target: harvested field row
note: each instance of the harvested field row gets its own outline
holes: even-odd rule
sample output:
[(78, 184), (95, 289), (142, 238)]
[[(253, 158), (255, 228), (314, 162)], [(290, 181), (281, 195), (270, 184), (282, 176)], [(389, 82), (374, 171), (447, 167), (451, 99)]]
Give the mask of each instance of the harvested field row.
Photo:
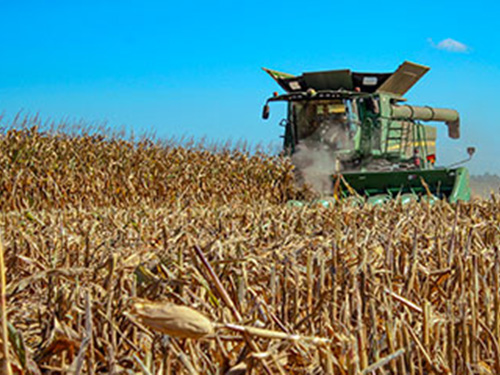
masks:
[[(248, 373), (297, 374), (500, 374), (500, 285), (500, 256), (498, 248), (500, 205), (493, 200), (455, 206), (441, 203), (431, 207), (424, 203), (402, 206), (396, 202), (380, 207), (291, 208), (272, 204), (239, 204), (158, 208), (140, 207), (125, 209), (114, 208), (4, 213), (1, 222), (6, 250), (8, 318), (11, 326), (11, 352), (16, 367), (30, 373), (66, 373), (77, 368), (81, 373), (146, 374), (224, 374), (237, 365)], [(195, 309), (216, 325), (215, 334), (197, 339), (170, 338), (139, 323), (130, 308), (137, 297), (158, 302), (164, 300)], [(236, 324), (275, 332), (267, 336), (224, 328), (224, 324)], [(203, 264), (205, 257), (214, 274)]]

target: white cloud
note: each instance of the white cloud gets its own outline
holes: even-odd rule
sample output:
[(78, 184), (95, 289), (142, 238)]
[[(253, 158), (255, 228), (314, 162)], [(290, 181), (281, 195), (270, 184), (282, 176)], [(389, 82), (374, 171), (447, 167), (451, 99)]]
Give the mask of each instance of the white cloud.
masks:
[(429, 40), (431, 44), (434, 48), (450, 52), (459, 53), (466, 53), (470, 51), (470, 48), (466, 45), (458, 41), (451, 38), (448, 38), (443, 40), (436, 44), (431, 40)]

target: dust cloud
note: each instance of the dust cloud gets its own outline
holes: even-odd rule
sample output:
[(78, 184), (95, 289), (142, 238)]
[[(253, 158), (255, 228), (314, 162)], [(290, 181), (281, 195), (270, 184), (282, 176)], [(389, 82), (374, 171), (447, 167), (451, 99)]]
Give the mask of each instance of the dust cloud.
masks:
[(352, 150), (354, 146), (352, 139), (352, 135), (347, 128), (345, 120), (336, 119), (338, 120), (324, 120), (320, 125), (313, 133), (299, 141), (292, 156), (292, 161), (296, 168), (298, 184), (309, 184), (319, 195), (332, 195), (333, 185), (332, 175), (346, 169), (342, 159), (345, 159), (345, 155), (338, 153), (342, 150)]

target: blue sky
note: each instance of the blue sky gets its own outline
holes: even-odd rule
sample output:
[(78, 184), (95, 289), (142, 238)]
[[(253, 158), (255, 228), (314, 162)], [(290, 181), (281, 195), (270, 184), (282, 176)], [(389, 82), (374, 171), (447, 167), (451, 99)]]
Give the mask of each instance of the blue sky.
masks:
[(440, 128), (438, 163), (446, 164), (463, 159), (468, 144), (479, 148), (476, 157), (469, 165), (474, 173), (500, 172), (497, 152), (500, 148), (496, 90), (500, 87), (500, 48), (498, 26), (499, 2), (485, 1), (476, 7), (449, 1), (379, 2), (291, 1), (213, 2), (131, 1), (27, 1), (17, 2), (0, 0), (0, 110), (8, 119), (21, 110), (50, 119), (70, 118), (92, 122), (107, 122), (112, 126), (129, 128), (136, 132), (153, 131), (160, 137), (188, 135), (216, 140), (240, 139), (267, 144), (277, 140), (281, 130), (277, 123), (284, 113), (282, 108), (274, 105), (270, 121), (265, 122), (260, 119), (262, 103), (278, 87), (259, 69), (263, 66), (298, 74), (307, 71), (349, 68), (359, 71), (393, 71), (404, 59), (431, 66), (431, 71), (407, 95), (410, 103), (456, 108), (462, 115), (462, 140), (447, 140), (446, 129)]

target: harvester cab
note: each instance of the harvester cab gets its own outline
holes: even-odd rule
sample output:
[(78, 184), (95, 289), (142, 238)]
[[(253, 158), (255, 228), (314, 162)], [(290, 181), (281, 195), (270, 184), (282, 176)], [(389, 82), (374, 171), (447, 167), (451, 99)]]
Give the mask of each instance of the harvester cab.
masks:
[(288, 104), (287, 117), (281, 122), (284, 127), (284, 151), (289, 154), (322, 152), (330, 155), (329, 171), (332, 177), (331, 193), (337, 197), (357, 196), (364, 197), (371, 203), (379, 203), (400, 195), (404, 201), (415, 199), (447, 199), (451, 202), (470, 199), (469, 176), (466, 168), (436, 168), (436, 127), (420, 123), (430, 121), (442, 122), (447, 126), (449, 138), (457, 139), (460, 135), (459, 113), (455, 110), (407, 105), (403, 96), (430, 68), (406, 61), (393, 73), (359, 73), (343, 70), (306, 73), (296, 76), (271, 70), (263, 69), (287, 92), (281, 95), (277, 93), (266, 101), (263, 112), (263, 119), (269, 118), (270, 102), (284, 101)]

